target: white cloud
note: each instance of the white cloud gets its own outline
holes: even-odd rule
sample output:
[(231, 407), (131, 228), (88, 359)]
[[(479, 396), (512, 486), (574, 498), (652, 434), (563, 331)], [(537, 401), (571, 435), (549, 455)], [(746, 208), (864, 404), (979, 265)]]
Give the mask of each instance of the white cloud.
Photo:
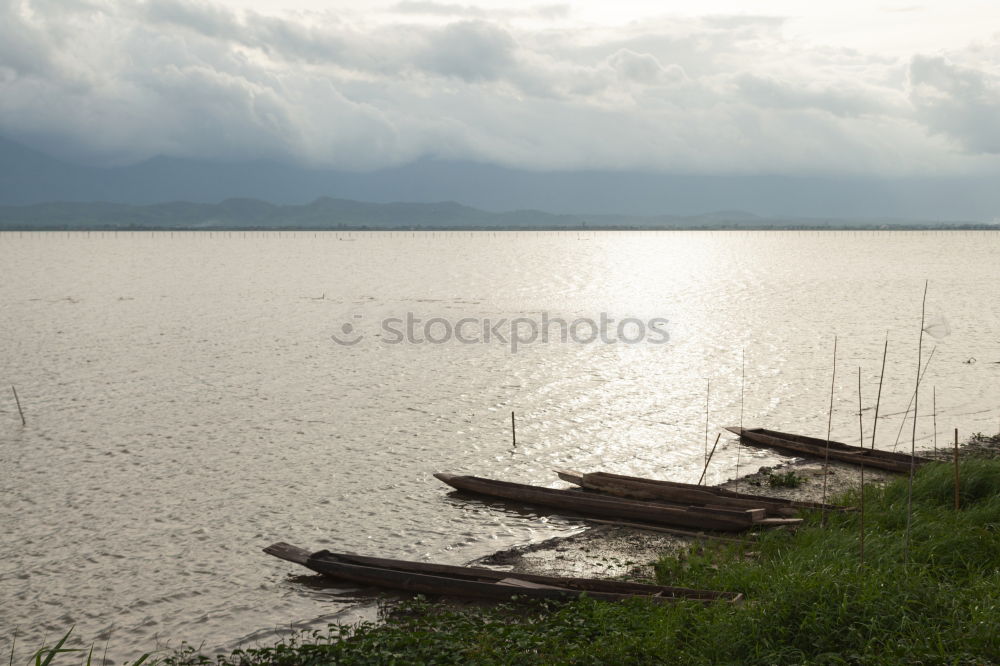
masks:
[(910, 97), (917, 111), (917, 115), (928, 128), (952, 139), (965, 150), (974, 153), (1000, 154), (1000, 65), (994, 62), (990, 71), (958, 65), (941, 56), (930, 57), (918, 56), (913, 59), (909, 67)]
[(679, 82), (687, 78), (683, 68), (675, 64), (665, 68), (656, 57), (648, 53), (638, 53), (626, 48), (617, 51), (609, 57), (607, 61), (610, 67), (623, 79), (649, 85), (667, 81)]
[(484, 21), (465, 21), (451, 24), (437, 30), (417, 54), (415, 65), (433, 73), (460, 78), (468, 82), (497, 80), (515, 65), (516, 42), (507, 31)]
[[(273, 158), (344, 168), (367, 169), (400, 164), (426, 155), (536, 169), (610, 168), (710, 172), (831, 173), (889, 175), (969, 171), (1000, 154), (1000, 42), (981, 42), (947, 55), (890, 56), (787, 37), (787, 20), (773, 16), (664, 17), (611, 27), (560, 22), (569, 11), (562, 5), (504, 11), (438, 2), (404, 2), (388, 8), (390, 20), (365, 23), (348, 14), (271, 15), (192, 0), (62, 2), (56, 7), (40, 0), (0, 0), (0, 134), (61, 146), (64, 153), (106, 162), (137, 160), (158, 154), (226, 160)], [(559, 19), (546, 25), (520, 20), (547, 12)]]
[(565, 17), (570, 14), (570, 7), (566, 4), (557, 4), (535, 5), (529, 8), (514, 9), (510, 8), (488, 8), (476, 5), (420, 0), (405, 0), (394, 5), (392, 9), (395, 13), (421, 16), (440, 17), (476, 18), (480, 19), (495, 18), (518, 18), (531, 17), (552, 19)]

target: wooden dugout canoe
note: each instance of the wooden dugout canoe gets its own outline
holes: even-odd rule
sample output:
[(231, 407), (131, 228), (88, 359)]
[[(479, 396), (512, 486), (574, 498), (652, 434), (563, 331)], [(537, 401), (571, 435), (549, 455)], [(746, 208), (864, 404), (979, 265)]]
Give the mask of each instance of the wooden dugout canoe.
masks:
[(270, 555), (299, 564), (324, 575), (354, 583), (400, 590), (414, 593), (498, 600), (508, 600), (515, 596), (537, 599), (566, 600), (578, 598), (584, 594), (591, 598), (604, 601), (619, 601), (632, 598), (647, 598), (656, 603), (690, 600), (707, 603), (720, 601), (734, 603), (742, 600), (742, 594), (606, 580), (547, 576), (496, 571), (490, 569), (437, 564), (361, 556), (324, 550), (313, 552), (279, 541), (263, 550)]
[(729, 531), (742, 531), (754, 526), (767, 526), (772, 519), (765, 518), (766, 512), (760, 509), (742, 509), (695, 507), (655, 503), (589, 494), (574, 490), (562, 490), (476, 477), (437, 473), (435, 477), (458, 490), (518, 502), (567, 510), (578, 514), (655, 524), (688, 527), (706, 530)]
[(599, 472), (585, 474), (564, 470), (555, 470), (561, 479), (587, 489), (627, 498), (709, 507), (717, 506), (735, 509), (764, 509), (769, 517), (794, 517), (802, 509), (844, 510), (844, 507), (816, 502), (798, 501), (781, 498), (738, 493), (707, 486)]
[[(837, 461), (877, 468), (899, 473), (908, 473), (912, 462), (918, 466), (931, 461), (918, 456), (875, 449), (867, 449), (838, 442), (829, 441), (829, 458)], [(827, 455), (827, 440), (760, 428), (726, 427), (729, 431), (740, 436), (751, 445), (822, 458)]]

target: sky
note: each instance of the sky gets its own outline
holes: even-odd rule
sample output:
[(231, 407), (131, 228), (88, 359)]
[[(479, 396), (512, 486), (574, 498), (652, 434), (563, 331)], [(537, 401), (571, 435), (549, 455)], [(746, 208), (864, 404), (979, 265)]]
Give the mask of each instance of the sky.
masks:
[(961, 1), (925, 3), (903, 1), (818, 3), (798, 1), (570, 2), (393, 0), (361, 3), (308, 0), (0, 0), (0, 135), (78, 163), (111, 166), (138, 162), (158, 155), (230, 162), (264, 159), (315, 167), (364, 171), (404, 165), (425, 158), (465, 160), (526, 170), (610, 170), (696, 174), (783, 174), (885, 178), (1000, 174), (1000, 3)]

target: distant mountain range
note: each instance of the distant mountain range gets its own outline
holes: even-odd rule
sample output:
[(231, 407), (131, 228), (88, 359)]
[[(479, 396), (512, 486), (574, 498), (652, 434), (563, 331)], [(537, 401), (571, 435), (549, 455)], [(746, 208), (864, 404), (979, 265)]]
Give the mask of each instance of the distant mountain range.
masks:
[[(254, 199), (229, 199), (217, 204), (181, 202), (147, 205), (104, 203), (52, 203), (23, 206), (0, 206), (0, 230), (67, 229), (445, 229), (569, 229), (574, 228), (609, 229), (800, 228), (882, 228), (887, 227), (926, 228), (927, 224), (916, 224), (892, 220), (799, 220), (763, 218), (742, 211), (726, 211), (694, 216), (561, 215), (532, 210), (493, 213), (451, 202), (427, 203), (374, 203), (321, 197), (308, 205), (277, 205)], [(977, 229), (986, 225), (967, 225)]]
[[(1000, 210), (1000, 189), (994, 186), (999, 177), (874, 179), (770, 175), (710, 175), (607, 171), (563, 171), (535, 172), (485, 164), (426, 159), (405, 165), (365, 173), (318, 169), (274, 162), (226, 163), (159, 157), (131, 165), (107, 168), (68, 163), (0, 137), (0, 223), (28, 225), (89, 225), (198, 226), (212, 225), (313, 226), (321, 223), (369, 226), (575, 226), (583, 223), (612, 226), (701, 226), (714, 223), (762, 225), (768, 220), (813, 220), (807, 224), (862, 225), (897, 223), (993, 221)], [(703, 214), (714, 209), (733, 212)], [(84, 202), (71, 205), (50, 202)]]

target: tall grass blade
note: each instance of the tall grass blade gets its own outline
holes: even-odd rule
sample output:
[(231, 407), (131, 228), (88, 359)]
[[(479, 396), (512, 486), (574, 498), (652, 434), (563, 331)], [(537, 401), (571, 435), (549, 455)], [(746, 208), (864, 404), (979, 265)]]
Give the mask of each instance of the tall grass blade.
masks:
[[(34, 656), (35, 666), (49, 666), (57, 654), (75, 652), (82, 652), (82, 648), (63, 648), (63, 646), (68, 639), (74, 629), (71, 627), (53, 648), (42, 648), (37, 651)], [(43, 659), (43, 654), (46, 657)]]

